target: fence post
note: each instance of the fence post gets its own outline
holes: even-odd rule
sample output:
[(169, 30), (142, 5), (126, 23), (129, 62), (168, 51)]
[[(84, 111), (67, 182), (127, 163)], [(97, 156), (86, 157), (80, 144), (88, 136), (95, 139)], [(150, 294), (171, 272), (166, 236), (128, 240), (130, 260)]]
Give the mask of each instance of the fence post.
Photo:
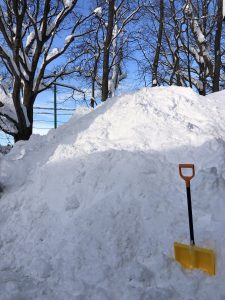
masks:
[(57, 126), (57, 93), (56, 82), (54, 82), (54, 127), (56, 130)]

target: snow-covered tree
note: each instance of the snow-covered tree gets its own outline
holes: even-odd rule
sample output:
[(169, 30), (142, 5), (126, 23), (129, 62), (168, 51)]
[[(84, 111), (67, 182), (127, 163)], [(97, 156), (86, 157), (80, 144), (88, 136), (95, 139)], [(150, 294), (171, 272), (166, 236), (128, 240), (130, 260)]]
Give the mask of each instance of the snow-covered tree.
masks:
[(110, 96), (114, 95), (120, 81), (126, 77), (125, 72), (122, 72), (122, 63), (127, 57), (125, 54), (125, 50), (131, 41), (133, 41), (132, 36), (136, 28), (134, 24), (138, 22), (142, 10), (145, 5), (145, 3), (141, 1), (131, 0), (130, 1), (126, 0), (115, 1), (111, 0), (113, 1), (109, 1), (107, 17), (108, 17), (104, 42), (103, 55), (103, 63), (102, 86), (102, 101), (104, 101)]
[[(203, 0), (199, 1), (187, 0), (185, 4), (187, 8), (183, 11), (189, 20), (191, 32), (193, 37), (194, 45), (190, 51), (194, 58), (197, 63), (199, 63), (200, 68), (199, 80), (201, 83), (202, 88), (201, 88), (199, 93), (206, 94), (207, 86), (207, 78), (210, 78), (210, 85), (213, 92), (219, 91), (220, 85), (220, 74), (222, 65), (221, 62), (221, 48), (222, 26), (222, 1), (209, 1)], [(213, 18), (209, 16), (212, 14)]]
[[(71, 67), (73, 59), (68, 60), (58, 59), (64, 55), (69, 47), (73, 40), (85, 34), (81, 29), (81, 25), (89, 16), (84, 17), (75, 10), (77, 7), (77, 0), (45, 0), (41, 1), (37, 0), (33, 1), (29, 0), (5, 0), (0, 2), (0, 57), (5, 68), (12, 78), (12, 82), (11, 95), (8, 95), (7, 100), (11, 97), (12, 105), (10, 107), (11, 115), (6, 107), (8, 103), (0, 103), (0, 129), (14, 137), (15, 141), (28, 139), (32, 133), (33, 117), (33, 107), (37, 95), (50, 87), (58, 78), (62, 78), (72, 72)], [(68, 22), (72, 13), (73, 15), (73, 22)]]
[(73, 49), (70, 54), (71, 57), (78, 57), (78, 50), (80, 54), (79, 58), (75, 62), (74, 69), (76, 70), (75, 74), (80, 78), (84, 79), (86, 84), (89, 84), (91, 91), (91, 105), (93, 106), (96, 102), (96, 89), (99, 93), (99, 97), (104, 101), (109, 97), (113, 96), (121, 81), (126, 77), (125, 62), (128, 58), (131, 51), (131, 45), (141, 13), (142, 9), (144, 6), (143, 2), (136, 0), (129, 1), (127, 0), (115, 0), (109, 1), (101, 0), (97, 0), (91, 6), (89, 11), (94, 13), (94, 18), (90, 20), (90, 27), (94, 30), (83, 38), (83, 43), (77, 44), (75, 42)]
[[(222, 8), (222, 0), (164, 0), (164, 16), (162, 17), (161, 1), (151, 0), (148, 4), (148, 8), (146, 11), (146, 22), (143, 22), (143, 29), (139, 35), (139, 48), (142, 55), (139, 63), (140, 73), (145, 80), (147, 85), (156, 83), (155, 74), (155, 61), (157, 61), (157, 83), (167, 85), (189, 86), (193, 88), (203, 95), (212, 92), (218, 91), (225, 84), (223, 67), (225, 38), (222, 28), (223, 23)], [(163, 26), (163, 32), (159, 30)]]

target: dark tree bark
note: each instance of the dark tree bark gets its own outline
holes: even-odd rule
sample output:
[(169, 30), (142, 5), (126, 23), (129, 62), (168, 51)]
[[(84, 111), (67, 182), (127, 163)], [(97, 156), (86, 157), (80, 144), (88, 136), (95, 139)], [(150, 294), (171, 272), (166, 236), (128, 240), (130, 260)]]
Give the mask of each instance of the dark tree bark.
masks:
[(188, 76), (189, 84), (190, 88), (192, 88), (192, 84), (191, 71), (190, 54), (190, 42), (189, 27), (189, 20), (187, 20), (187, 47), (188, 51), (187, 55), (188, 69)]
[(164, 0), (160, 0), (160, 14), (159, 25), (157, 41), (157, 45), (155, 53), (154, 61), (152, 67), (152, 87), (154, 87), (158, 85), (158, 68), (160, 53), (162, 42), (163, 31), (164, 23)]
[(96, 58), (95, 56), (94, 66), (92, 74), (92, 93), (91, 102), (90, 104), (93, 109), (95, 104), (96, 104), (95, 97), (95, 89), (97, 74), (98, 69), (98, 65), (100, 57), (100, 51), (99, 54)]
[(106, 101), (108, 97), (109, 89), (108, 89), (109, 69), (109, 61), (110, 47), (112, 39), (113, 27), (114, 20), (114, 16), (115, 0), (109, 0), (108, 15), (108, 22), (106, 38), (104, 44), (103, 63), (103, 68), (102, 87), (102, 101)]
[(182, 86), (181, 78), (180, 73), (180, 43), (179, 43), (181, 31), (180, 25), (178, 21), (176, 13), (176, 9), (175, 5), (174, 0), (171, 0), (170, 3), (171, 6), (172, 18), (174, 22), (174, 35), (175, 45), (175, 49), (173, 52), (173, 60), (174, 66), (171, 77), (170, 81), (170, 85), (174, 84), (173, 83), (174, 74), (176, 77), (176, 85), (178, 86)]
[(216, 92), (220, 90), (220, 81), (221, 61), (221, 40), (222, 28), (223, 18), (222, 11), (223, 7), (222, 2), (221, 0), (217, 0), (218, 9), (217, 10), (217, 21), (216, 28), (215, 43), (214, 54), (215, 64), (214, 68), (213, 87), (213, 92)]

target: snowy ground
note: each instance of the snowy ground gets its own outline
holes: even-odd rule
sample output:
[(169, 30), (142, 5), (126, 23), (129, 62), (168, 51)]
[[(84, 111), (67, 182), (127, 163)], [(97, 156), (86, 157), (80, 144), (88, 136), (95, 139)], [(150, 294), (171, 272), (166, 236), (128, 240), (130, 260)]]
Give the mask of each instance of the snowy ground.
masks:
[[(79, 111), (68, 124), (50, 132), (47, 136), (33, 136), (30, 141), (18, 143), (8, 155), (1, 157), (0, 172), (4, 192), (0, 200), (0, 300), (89, 300), (162, 300), (166, 299), (183, 300), (191, 300), (225, 299), (225, 233), (225, 109), (223, 92), (207, 97), (202, 97), (185, 88), (163, 88), (144, 89), (136, 93), (112, 99), (94, 111)], [(189, 243), (189, 237), (185, 185), (178, 175), (178, 163), (194, 163), (196, 167), (196, 175), (192, 183), (193, 212), (196, 243), (201, 246), (209, 247), (215, 249), (217, 257), (217, 276), (211, 277), (200, 271), (188, 271), (183, 269), (173, 259), (173, 241)]]

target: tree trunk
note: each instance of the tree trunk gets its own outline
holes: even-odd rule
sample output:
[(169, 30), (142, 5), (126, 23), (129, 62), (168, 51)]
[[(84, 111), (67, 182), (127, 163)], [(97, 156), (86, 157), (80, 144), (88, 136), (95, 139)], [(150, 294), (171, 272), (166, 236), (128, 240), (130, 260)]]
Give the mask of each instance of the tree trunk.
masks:
[(32, 134), (32, 128), (30, 127), (24, 127), (26, 128), (22, 128), (17, 132), (18, 133), (14, 135), (14, 141), (16, 142), (22, 140), (29, 140), (29, 139)]
[(108, 89), (109, 67), (109, 61), (110, 45), (112, 40), (112, 36), (114, 19), (114, 12), (115, 0), (109, 0), (108, 17), (108, 22), (106, 38), (104, 44), (103, 64), (103, 68), (102, 87), (102, 101), (106, 101), (108, 97), (109, 90)]
[[(112, 67), (112, 73), (111, 78), (109, 81), (109, 87), (108, 96), (111, 97), (115, 95), (115, 91), (118, 85), (119, 69), (119, 63), (120, 65), (119, 58), (118, 47), (117, 42), (118, 44), (117, 38), (115, 38), (112, 43), (112, 58), (113, 62)], [(117, 25), (115, 25), (113, 32), (114, 35), (116, 35), (118, 31)]]
[(214, 75), (213, 80), (213, 92), (216, 92), (220, 90), (220, 79), (221, 61), (221, 41), (222, 25), (223, 21), (222, 8), (222, 2), (223, 1), (219, 0), (216, 2), (218, 3), (217, 16), (216, 32), (215, 39), (214, 57), (215, 57)]
[(154, 87), (158, 85), (158, 68), (160, 52), (161, 48), (163, 31), (164, 21), (164, 0), (160, 0), (160, 16), (159, 25), (157, 45), (155, 54), (154, 61), (152, 67), (152, 87)]
[(171, 86), (174, 82), (173, 79), (175, 74), (176, 80), (176, 85), (178, 86), (182, 86), (181, 78), (180, 73), (180, 46), (179, 39), (180, 41), (181, 30), (180, 25), (177, 18), (177, 14), (175, 5), (174, 0), (170, 0), (171, 9), (173, 22), (174, 22), (174, 32), (175, 48), (172, 54), (173, 62), (174, 67), (173, 68), (172, 74), (170, 80), (170, 84)]
[(206, 63), (200, 63), (199, 66), (200, 72), (199, 77), (199, 81), (201, 84), (198, 88), (199, 94), (205, 96), (206, 94), (206, 68), (207, 68), (205, 64)]
[(99, 58), (99, 54), (95, 59), (93, 71), (92, 76), (92, 95), (90, 103), (90, 105), (93, 109), (95, 104), (96, 104), (95, 97), (95, 86), (97, 74), (98, 68)]
[(192, 88), (192, 84), (191, 71), (190, 53), (190, 40), (189, 25), (189, 21), (187, 18), (187, 24), (186, 22), (187, 29), (186, 27), (187, 39), (187, 51), (188, 51), (187, 55), (188, 69), (188, 76), (189, 84), (190, 88)]
[(204, 34), (204, 29), (202, 29), (201, 23), (197, 17), (197, 20), (193, 12), (193, 6), (190, 1), (190, 6), (191, 4), (192, 8), (187, 14), (190, 19), (190, 28), (195, 38), (196, 45), (197, 45), (200, 51), (200, 56), (203, 58), (205, 66), (208, 68), (208, 71), (211, 78), (213, 78), (214, 74), (214, 66), (211, 58), (208, 52), (208, 43)]
[[(30, 137), (32, 133), (33, 121), (33, 109), (34, 101), (36, 97), (33, 93), (32, 90), (32, 84), (26, 85), (25, 83), (24, 91), (24, 95), (23, 104), (25, 109), (26, 107), (26, 111), (25, 112), (21, 105), (20, 93), (18, 94), (17, 95), (16, 104), (18, 108), (17, 116), (18, 118), (18, 130), (17, 134), (14, 135), (14, 138), (15, 142), (16, 142), (20, 140), (28, 140)], [(14, 86), (14, 97), (16, 93), (15, 88), (15, 84)]]

